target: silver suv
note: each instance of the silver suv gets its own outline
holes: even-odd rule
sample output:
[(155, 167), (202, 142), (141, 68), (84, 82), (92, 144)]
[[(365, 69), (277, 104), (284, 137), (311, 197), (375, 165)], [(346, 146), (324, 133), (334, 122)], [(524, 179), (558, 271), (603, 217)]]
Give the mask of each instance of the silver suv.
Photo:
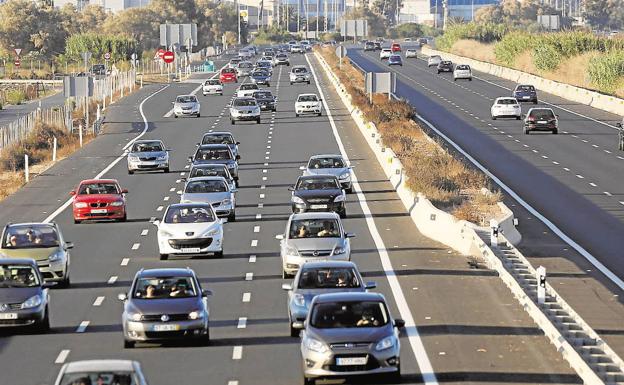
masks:
[(257, 124), (261, 124), (261, 112), (260, 107), (257, 102), (253, 97), (246, 97), (242, 98), (236, 97), (232, 102), (229, 109), (230, 117), (231, 124), (235, 124), (236, 121), (251, 121), (255, 120)]
[(169, 157), (169, 151), (165, 146), (163, 142), (159, 140), (139, 140), (134, 143), (129, 152), (127, 158), (127, 164), (128, 174), (132, 174), (136, 171), (162, 170), (166, 173), (168, 173), (170, 168)]

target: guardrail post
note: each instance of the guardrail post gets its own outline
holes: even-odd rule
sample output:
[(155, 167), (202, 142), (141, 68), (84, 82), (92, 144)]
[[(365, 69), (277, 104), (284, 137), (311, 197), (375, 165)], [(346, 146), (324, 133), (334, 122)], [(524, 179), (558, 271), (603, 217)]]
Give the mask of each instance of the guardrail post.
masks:
[(537, 291), (537, 298), (538, 304), (544, 304), (545, 300), (546, 288), (546, 269), (544, 266), (540, 266), (536, 269)]
[(24, 155), (25, 163), (24, 169), (25, 175), (25, 182), (28, 183), (29, 181), (29, 158), (27, 154)]
[(81, 148), (83, 145), (83, 126), (81, 122), (79, 125), (79, 144)]
[(53, 139), (53, 144), (52, 161), (55, 162), (56, 162), (57, 154), (57, 140), (56, 135)]

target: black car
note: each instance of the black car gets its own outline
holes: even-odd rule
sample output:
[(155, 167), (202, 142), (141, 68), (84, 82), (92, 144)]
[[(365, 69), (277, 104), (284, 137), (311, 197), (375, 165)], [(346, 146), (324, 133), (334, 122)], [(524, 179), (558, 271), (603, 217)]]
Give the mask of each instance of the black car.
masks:
[(5, 258), (0, 260), (0, 304), (0, 327), (31, 327), (40, 332), (48, 332), (50, 325), (48, 308), (49, 298), (47, 284), (44, 285), (44, 281), (34, 260), (30, 259)]
[(240, 155), (234, 155), (229, 145), (227, 144), (209, 144), (205, 145), (201, 145), (197, 147), (195, 154), (189, 157), (189, 162), (194, 166), (202, 164), (222, 164), (226, 165), (233, 178), (238, 182), (238, 160), (240, 159)]
[(382, 47), (381, 42), (374, 42), (374, 50), (377, 51), (381, 51), (382, 49)]
[(441, 72), (453, 72), (453, 63), (450, 61), (442, 61), (438, 64), (437, 68), (437, 72), (438, 74)]
[(512, 96), (516, 98), (520, 102), (533, 102), (533, 104), (538, 104), (538, 98), (536, 90), (534, 86), (530, 85), (517, 85), (513, 91)]
[(91, 68), (91, 72), (92, 74), (97, 76), (98, 75), (103, 76), (101, 75), (106, 75), (106, 66), (103, 64), (93, 64)]
[(367, 41), (365, 44), (364, 49), (364, 51), (374, 51), (375, 49), (375, 43), (371, 41)]
[(300, 176), (294, 186), (289, 188), (292, 192), (291, 200), (293, 213), (300, 213), (314, 211), (328, 212), (331, 211), (338, 213), (342, 219), (346, 217), (346, 206), (345, 208), (346, 195), (337, 178), (332, 175), (311, 175), (309, 176)]
[(253, 98), (255, 98), (262, 111), (276, 111), (276, 97), (272, 94), (270, 90), (261, 90), (253, 92)]
[(527, 113), (524, 122), (524, 133), (528, 134), (532, 131), (549, 131), (554, 134), (558, 134), (558, 117), (551, 108), (531, 108)]

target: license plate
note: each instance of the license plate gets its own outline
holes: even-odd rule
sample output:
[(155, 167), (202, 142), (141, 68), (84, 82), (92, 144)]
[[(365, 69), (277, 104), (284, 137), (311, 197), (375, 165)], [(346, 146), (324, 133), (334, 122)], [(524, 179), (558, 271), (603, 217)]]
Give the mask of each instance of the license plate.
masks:
[(318, 205), (310, 205), (311, 209), (326, 209), (327, 207), (327, 205), (320, 205), (316, 204)]
[(200, 252), (200, 248), (182, 248), (181, 251), (183, 253), (193, 254), (194, 253), (198, 253)]
[(366, 365), (367, 363), (367, 358), (366, 356), (364, 357), (340, 357), (336, 359), (336, 362), (338, 366), (360, 365)]
[(154, 331), (175, 331), (180, 330), (180, 326), (175, 324), (165, 324), (161, 325), (154, 325), (153, 328)]
[(530, 99), (530, 96), (523, 96), (523, 99)]
[(0, 313), (0, 319), (5, 320), (12, 320), (17, 319), (17, 313)]
[(300, 81), (304, 81), (306, 79), (302, 77), (297, 77), (296, 80)]
[(91, 209), (91, 213), (98, 214), (103, 214), (107, 213), (107, 209)]
[(545, 124), (548, 122), (544, 121), (537, 121), (538, 124)]

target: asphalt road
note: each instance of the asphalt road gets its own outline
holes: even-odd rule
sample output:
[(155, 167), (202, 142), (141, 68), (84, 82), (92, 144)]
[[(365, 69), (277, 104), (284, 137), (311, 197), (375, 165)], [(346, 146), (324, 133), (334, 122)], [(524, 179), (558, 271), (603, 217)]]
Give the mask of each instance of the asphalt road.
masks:
[(7, 125), (11, 122), (18, 119), (18, 118), (36, 110), (39, 106), (39, 102), (41, 102), (41, 108), (44, 109), (50, 108), (64, 104), (64, 100), (62, 92), (42, 98), (43, 99), (35, 100), (19, 105), (9, 105), (3, 106), (3, 108), (0, 112), (0, 127)]
[[(52, 167), (15, 195), (0, 203), (0, 222), (39, 221), (53, 216), (63, 229), (66, 239), (77, 244), (72, 254), (72, 288), (52, 291), (51, 315), (52, 333), (45, 335), (5, 332), (0, 339), (2, 383), (17, 385), (51, 384), (62, 362), (94, 358), (132, 358), (140, 360), (151, 384), (293, 384), (302, 382), (298, 339), (289, 337), (276, 234), (282, 232), (290, 211), (288, 186), (292, 185), (310, 154), (339, 152), (339, 147), (331, 131), (333, 122), (359, 179), (358, 194), (348, 196), (346, 228), (358, 235), (352, 242), (353, 257), (367, 280), (374, 280), (390, 302), (393, 316), (408, 319), (408, 326), (402, 337), (403, 384), (434, 383), (491, 384), (562, 384), (581, 382), (514, 300), (495, 273), (418, 233), (350, 118), (311, 56), (292, 58), (293, 64), (303, 64), (309, 59), (320, 81), (307, 85), (288, 86), (287, 68), (276, 69), (272, 89), (278, 96), (278, 113), (263, 113), (263, 124), (245, 123), (230, 125), (225, 107), (236, 87), (227, 84), (224, 96), (199, 97), (202, 104), (202, 118), (175, 119), (164, 117), (174, 96), (196, 90), (197, 83), (148, 86), (108, 108), (105, 132), (76, 154)], [(161, 216), (168, 203), (175, 202), (187, 164), (186, 159), (203, 133), (209, 130), (231, 130), (242, 143), (237, 222), (225, 224), (225, 258), (158, 260), (155, 230), (149, 220)], [(125, 291), (139, 268), (189, 266), (199, 274), (203, 286), (212, 289), (215, 295), (210, 299), (212, 345), (205, 347), (178, 345), (144, 345), (132, 350), (123, 350), (120, 320), (123, 305), (115, 299), (117, 294)], [(128, 191), (129, 219), (126, 223), (73, 223), (70, 210), (57, 210), (69, 198), (68, 191), (81, 180), (100, 174), (106, 168), (105, 176), (118, 179)], [(137, 136), (162, 139), (172, 150), (172, 173), (127, 174), (121, 148)], [(294, 100), (300, 92), (322, 92), (333, 116), (294, 118)], [(431, 364), (435, 377), (424, 368)]]

